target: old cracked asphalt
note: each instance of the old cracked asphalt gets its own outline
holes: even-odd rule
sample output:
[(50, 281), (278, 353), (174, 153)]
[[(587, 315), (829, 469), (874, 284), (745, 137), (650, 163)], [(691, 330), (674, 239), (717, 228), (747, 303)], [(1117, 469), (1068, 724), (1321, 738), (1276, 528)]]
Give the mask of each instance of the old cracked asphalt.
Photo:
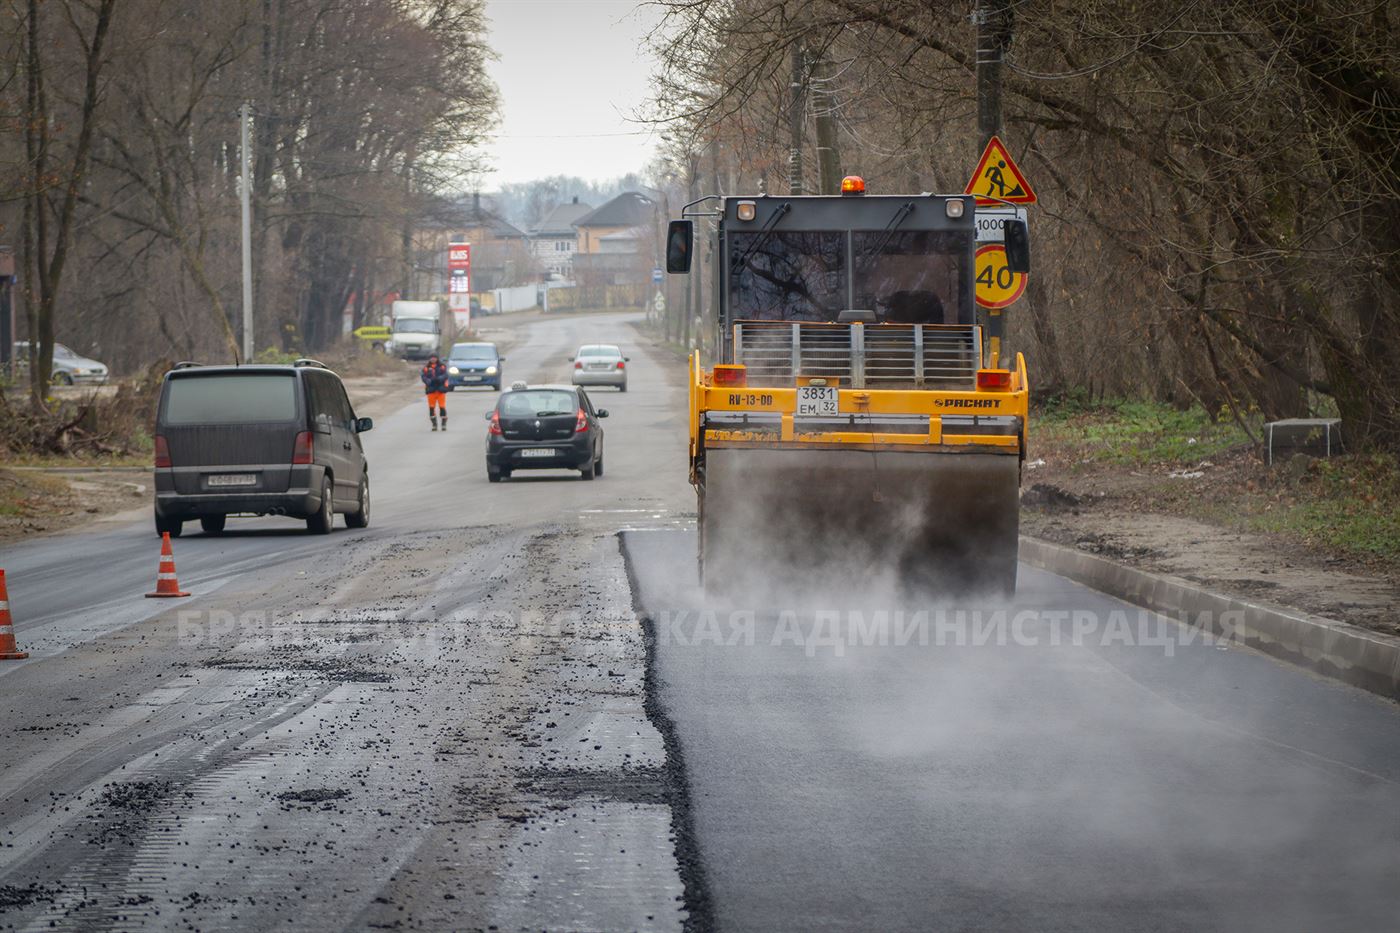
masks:
[(148, 516), (3, 550), (18, 635), (32, 659), (0, 667), (0, 928), (362, 929), (366, 928), (675, 930), (686, 920), (681, 872), (671, 837), (673, 789), (661, 738), (643, 711), (644, 651), (616, 534), (622, 527), (668, 527), (693, 507), (684, 478), (684, 426), (674, 402), (677, 366), (644, 353), (626, 314), (486, 320), (487, 335), (506, 342), (508, 379), (567, 380), (570, 354), (583, 342), (620, 342), (632, 351), (631, 392), (595, 391), (596, 404), (607, 408), (607, 475), (589, 484), (561, 471), (488, 486), (483, 464), (486, 413), (497, 396), (485, 389), (450, 394), (451, 431), (429, 434), (422, 398), (406, 385), (399, 407), (365, 436), (375, 497), (371, 528), (312, 538), (287, 519), (233, 519), (220, 538), (189, 530), (174, 546), (185, 601), (148, 600), (159, 550)]
[(594, 394), (607, 409), (607, 476), (589, 484), (559, 473), (488, 486), (481, 459), (489, 391), (451, 394), (452, 431), (433, 435), (411, 388), (365, 438), (375, 487), (372, 528), (309, 538), (290, 520), (233, 520), (221, 538), (192, 533), (175, 542), (181, 584), (195, 596), (172, 603), (141, 598), (153, 583), (158, 545), (145, 515), (0, 550), (26, 661), (0, 663), (0, 929), (905, 930), (1394, 930), (1400, 902), (1400, 716), (1395, 705), (1300, 672), (1236, 646), (1184, 639), (1173, 623), (1155, 619), (1144, 641), (1135, 611), (1061, 579), (1027, 570), (1015, 605), (932, 608), (1027, 611), (1001, 646), (1002, 624), (935, 614), (923, 628), (872, 592), (830, 594), (799, 608), (705, 603), (694, 586), (694, 499), (685, 481), (684, 365), (646, 349), (624, 315), (488, 320), (507, 352), (507, 379), (560, 380), (578, 343), (616, 340), (632, 351), (631, 392)]

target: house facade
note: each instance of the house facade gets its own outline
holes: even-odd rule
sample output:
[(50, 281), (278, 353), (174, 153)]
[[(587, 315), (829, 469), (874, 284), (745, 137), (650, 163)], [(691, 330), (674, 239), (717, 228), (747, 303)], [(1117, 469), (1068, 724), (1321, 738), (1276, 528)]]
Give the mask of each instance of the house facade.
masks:
[(653, 255), (656, 232), (664, 219), (660, 216), (661, 206), (655, 198), (640, 192), (624, 192), (576, 221), (578, 245), (574, 261), (575, 276), (583, 283), (601, 285), (620, 285), (649, 281), (650, 271), (655, 260)]
[(569, 202), (555, 206), (529, 234), (533, 253), (542, 271), (567, 279), (573, 276), (573, 259), (578, 247), (578, 233), (575, 227), (577, 221), (593, 211), (592, 206), (581, 202), (576, 196)]

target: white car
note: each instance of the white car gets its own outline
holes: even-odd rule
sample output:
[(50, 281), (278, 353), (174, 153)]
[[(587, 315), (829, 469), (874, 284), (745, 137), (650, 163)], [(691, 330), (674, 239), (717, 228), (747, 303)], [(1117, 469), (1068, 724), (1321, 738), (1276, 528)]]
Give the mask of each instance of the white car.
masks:
[(624, 393), (627, 388), (627, 372), (626, 365), (631, 359), (623, 355), (619, 347), (615, 345), (583, 345), (570, 360), (574, 364), (572, 382), (575, 386), (614, 386)]
[[(108, 366), (99, 362), (79, 355), (63, 344), (55, 343), (51, 378), (53, 383), (61, 385), (90, 384), (101, 384), (107, 381), (109, 374)], [(21, 341), (14, 345), (14, 359), (19, 366), (27, 368), (29, 356), (29, 342)]]

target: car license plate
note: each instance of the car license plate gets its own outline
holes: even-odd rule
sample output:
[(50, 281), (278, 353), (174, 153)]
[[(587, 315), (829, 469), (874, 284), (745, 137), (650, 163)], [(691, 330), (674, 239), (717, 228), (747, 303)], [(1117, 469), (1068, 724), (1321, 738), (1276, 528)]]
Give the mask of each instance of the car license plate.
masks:
[(818, 386), (800, 386), (797, 391), (797, 415), (834, 416), (838, 414), (838, 391), (836, 387)]
[(212, 486), (251, 486), (256, 484), (257, 479), (255, 474), (215, 474), (207, 477), (207, 485)]
[(522, 458), (544, 458), (554, 456), (555, 452), (553, 449), (546, 449), (536, 448), (534, 449), (525, 449), (519, 452)]

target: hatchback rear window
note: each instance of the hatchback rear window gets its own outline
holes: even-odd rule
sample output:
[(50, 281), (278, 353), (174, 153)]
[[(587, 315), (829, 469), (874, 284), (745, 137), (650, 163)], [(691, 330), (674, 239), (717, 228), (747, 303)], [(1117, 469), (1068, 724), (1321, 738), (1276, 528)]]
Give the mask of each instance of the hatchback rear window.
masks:
[(503, 397), (500, 403), (501, 414), (505, 417), (540, 417), (548, 415), (557, 415), (574, 414), (578, 407), (578, 401), (574, 393), (557, 390), (527, 390), (512, 392)]
[(168, 382), (163, 422), (170, 425), (287, 422), (296, 418), (296, 379), (293, 375), (245, 373), (172, 378)]

